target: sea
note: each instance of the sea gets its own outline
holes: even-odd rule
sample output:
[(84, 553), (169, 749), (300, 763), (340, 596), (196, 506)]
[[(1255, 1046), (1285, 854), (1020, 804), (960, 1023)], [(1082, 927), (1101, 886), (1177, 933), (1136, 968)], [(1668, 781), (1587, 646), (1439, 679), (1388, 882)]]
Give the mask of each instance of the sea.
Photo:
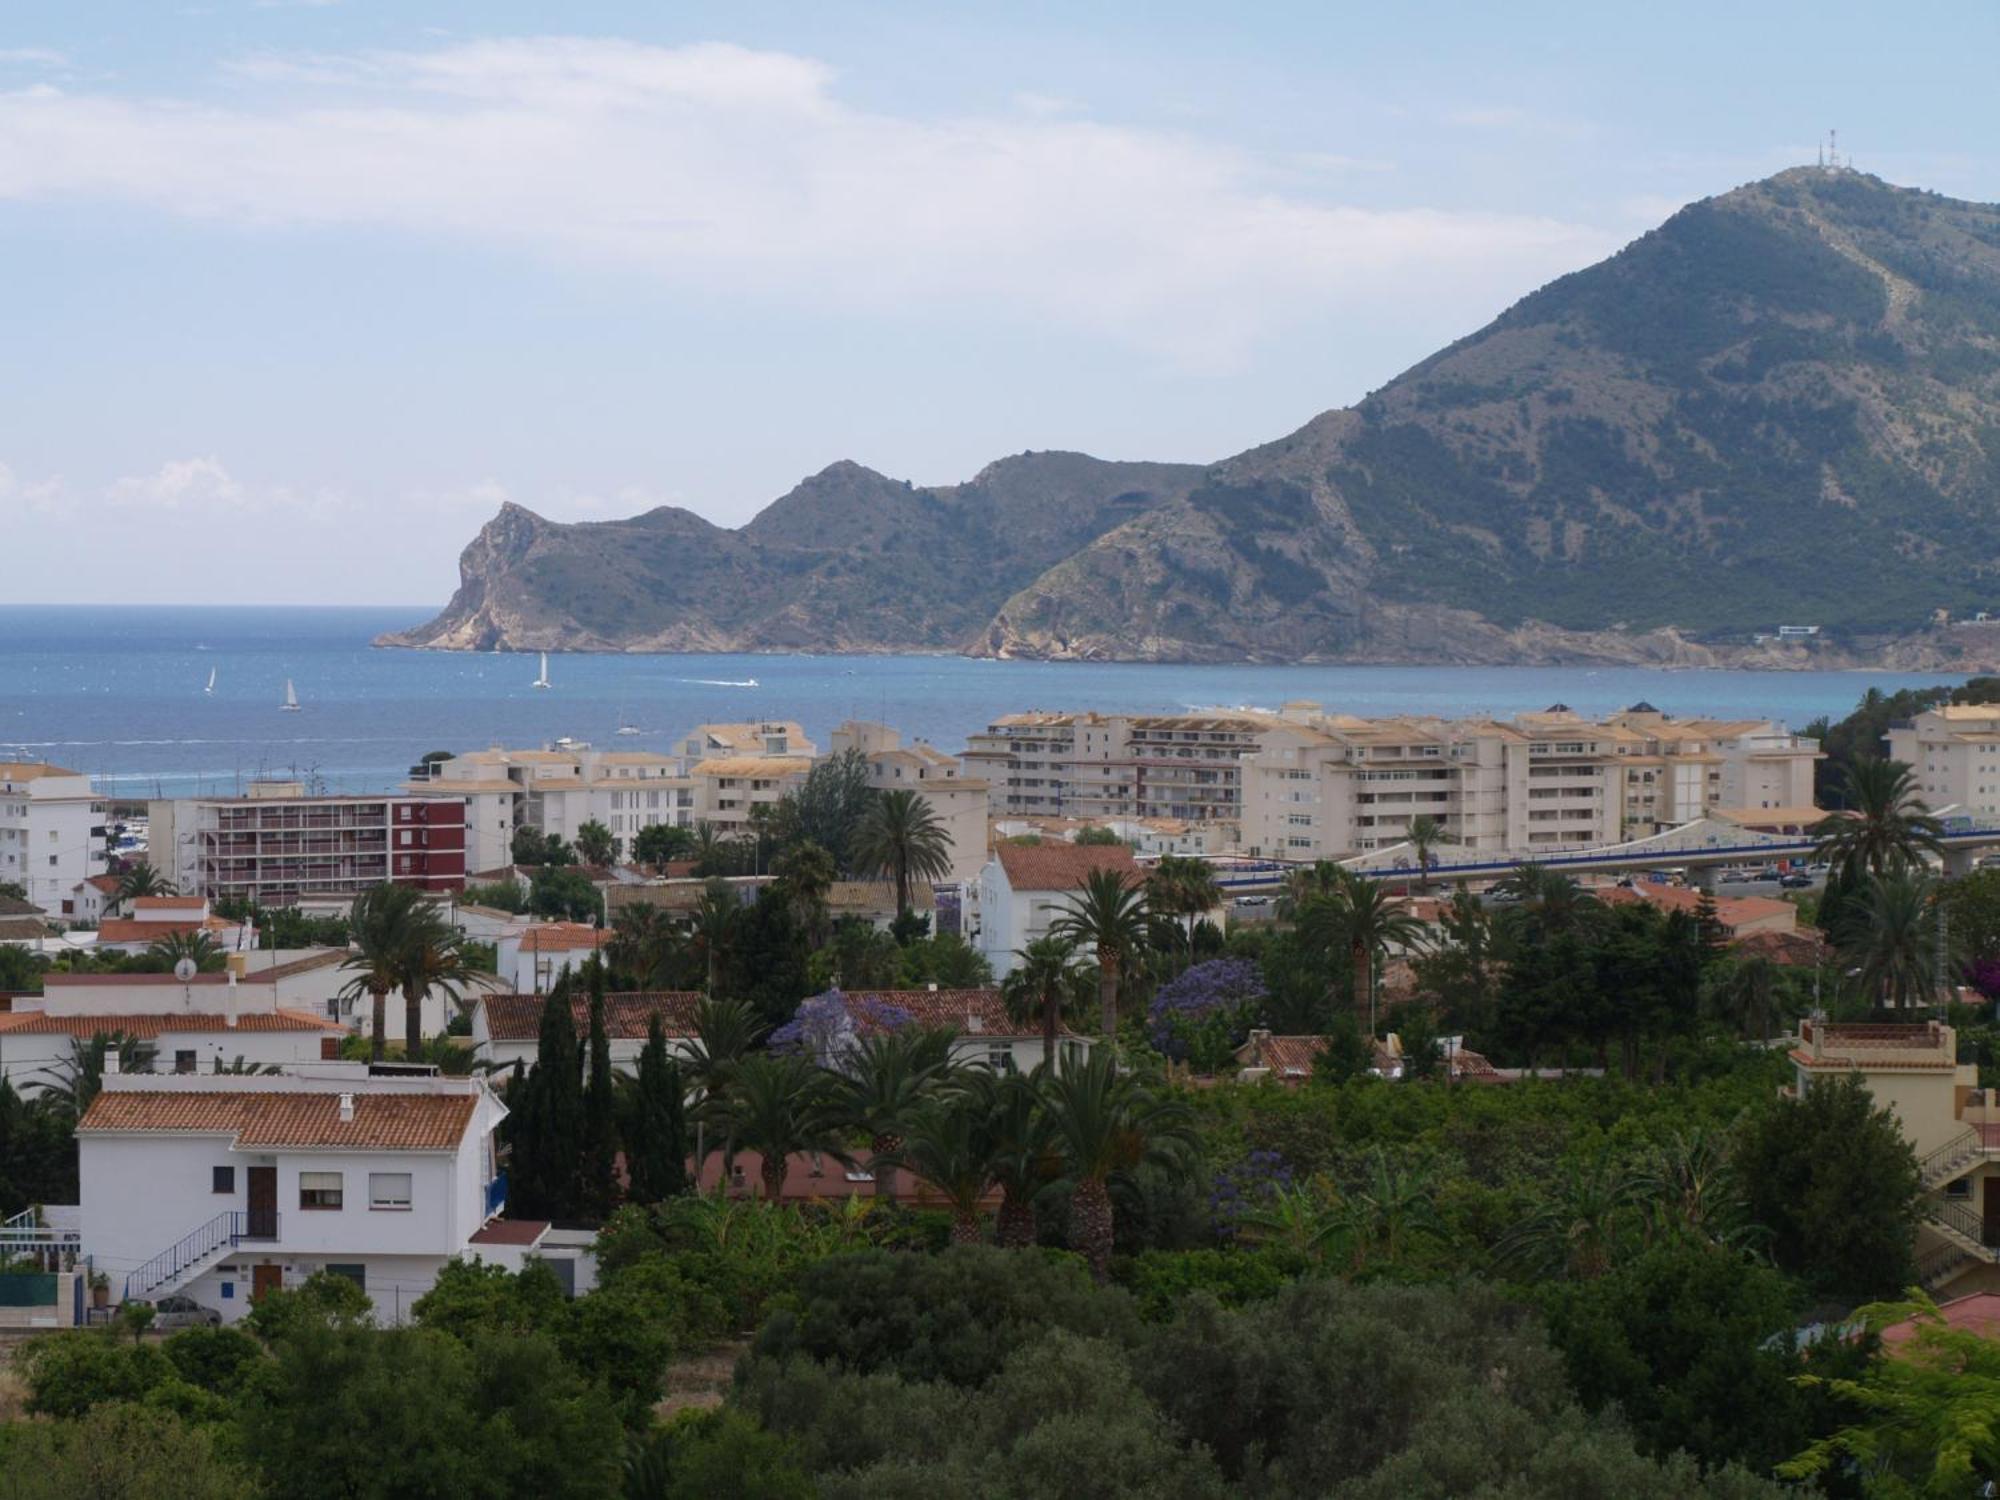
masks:
[[(372, 637), (429, 618), (428, 608), (0, 606), (0, 759), (44, 760), (90, 773), (110, 796), (134, 798), (235, 792), (257, 777), (297, 778), (322, 791), (387, 791), (428, 751), (539, 746), (564, 736), (609, 749), (662, 749), (698, 722), (795, 719), (823, 746), (833, 726), (849, 718), (875, 719), (954, 753), (995, 715), (1029, 708), (1161, 712), (1317, 700), (1331, 712), (1507, 715), (1562, 704), (1591, 715), (1645, 701), (1672, 714), (1775, 718), (1794, 726), (1850, 711), (1865, 690), (1961, 681), (1949, 674), (1435, 666), (1214, 666), (996, 661), (941, 655), (627, 655), (551, 653), (548, 689), (532, 687), (540, 666), (535, 653), (460, 653), (373, 648)], [(294, 685), (301, 711), (281, 712), (287, 680)]]

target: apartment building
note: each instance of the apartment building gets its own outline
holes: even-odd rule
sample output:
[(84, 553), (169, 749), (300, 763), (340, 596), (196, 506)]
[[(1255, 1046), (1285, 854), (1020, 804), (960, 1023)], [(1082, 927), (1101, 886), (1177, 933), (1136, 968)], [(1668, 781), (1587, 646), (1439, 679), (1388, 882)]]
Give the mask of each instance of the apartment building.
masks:
[(1642, 702), (1603, 720), (1588, 720), (1561, 704), (1509, 720), (1399, 717), (1378, 719), (1318, 714), (1314, 705), (1289, 705), (1299, 717), (1299, 737), (1245, 759), (1241, 844), (1250, 854), (1299, 859), (1347, 856), (1403, 843), (1415, 818), (1432, 816), (1454, 845), (1468, 849), (1529, 851), (1616, 843), (1684, 824), (1752, 796), (1763, 806), (1809, 807), (1816, 745), (1771, 722), (1672, 718)]
[(880, 791), (909, 790), (922, 797), (950, 840), (951, 868), (940, 883), (966, 884), (976, 879), (987, 857), (990, 787), (984, 776), (968, 772), (963, 761), (920, 739), (906, 744), (900, 732), (886, 725), (850, 720), (837, 727), (829, 737), (832, 755), (855, 749), (867, 759), (870, 785)]
[(1243, 710), (1140, 716), (1035, 711), (1004, 716), (969, 738), (963, 763), (989, 782), (993, 817), (1038, 816), (1103, 821), (1112, 819), (1155, 818), (1233, 823), (1241, 816), (1243, 763), (1254, 755), (1305, 747), (1320, 738), (1309, 720), (1317, 705), (1292, 703), (1280, 714)]
[(410, 795), (462, 800), (466, 807), (468, 868), (482, 872), (511, 864), (514, 831), (525, 826), (572, 841), (583, 824), (596, 821), (627, 842), (644, 828), (656, 825), (691, 826), (697, 817), (694, 787), (679, 756), (649, 752), (598, 751), (586, 745), (537, 749), (493, 749), (465, 753), (426, 766), (405, 785)]
[(106, 802), (83, 773), (40, 762), (0, 761), (0, 881), (21, 885), (27, 899), (52, 918), (75, 917), (76, 887), (106, 870)]
[(456, 797), (309, 795), (298, 782), (254, 782), (246, 797), (163, 799), (149, 804), (152, 863), (183, 892), (215, 900), (243, 899), (268, 907), (291, 906), (310, 896), (346, 900), (384, 882), (406, 883), (430, 892), (462, 889), (467, 867), (466, 802)]
[(1888, 736), (1889, 757), (1912, 767), (1922, 799), (1934, 810), (1951, 807), (1976, 815), (2000, 814), (2000, 705), (1944, 705), (1927, 710), (1910, 720), (1891, 723)]
[(732, 723), (714, 723), (698, 725), (675, 742), (674, 751), (684, 763), (691, 766), (705, 759), (728, 757), (766, 756), (815, 758), (818, 753), (815, 743), (809, 739), (797, 721), (761, 720)]

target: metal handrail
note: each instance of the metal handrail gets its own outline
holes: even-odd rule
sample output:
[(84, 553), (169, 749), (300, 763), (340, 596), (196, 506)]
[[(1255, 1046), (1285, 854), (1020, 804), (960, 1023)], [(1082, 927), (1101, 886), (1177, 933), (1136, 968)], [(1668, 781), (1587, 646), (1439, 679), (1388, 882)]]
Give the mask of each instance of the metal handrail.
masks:
[(1935, 1201), (1929, 1205), (1929, 1216), (1934, 1222), (1944, 1226), (1976, 1244), (1990, 1248), (1985, 1219), (1962, 1203), (1947, 1199)]
[[(269, 1209), (248, 1212), (228, 1209), (184, 1236), (180, 1241), (136, 1268), (126, 1276), (123, 1301), (146, 1296), (178, 1279), (186, 1270), (220, 1253), (234, 1248), (245, 1238), (277, 1238), (277, 1214)], [(250, 1235), (252, 1217), (259, 1221), (257, 1227), (266, 1233)]]
[(1947, 1172), (1961, 1162), (1975, 1159), (1984, 1152), (1984, 1138), (1982, 1132), (1974, 1126), (1967, 1126), (1958, 1134), (1922, 1158), (1919, 1163), (1921, 1177), (1928, 1185), (1936, 1174)]
[(1927, 1287), (1932, 1285), (1947, 1272), (1960, 1263), (1971, 1258), (1970, 1252), (1953, 1242), (1948, 1242), (1919, 1258), (1915, 1267), (1919, 1284)]

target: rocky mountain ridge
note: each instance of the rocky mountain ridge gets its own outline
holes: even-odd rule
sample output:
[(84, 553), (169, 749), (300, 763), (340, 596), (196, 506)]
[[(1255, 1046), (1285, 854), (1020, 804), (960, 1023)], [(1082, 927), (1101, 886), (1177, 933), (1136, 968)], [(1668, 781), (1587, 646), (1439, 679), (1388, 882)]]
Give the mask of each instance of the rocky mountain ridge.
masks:
[[(1550, 284), (1361, 401), (1215, 466), (1113, 464), (1076, 454), (1026, 454), (997, 462), (963, 485), (922, 490), (849, 463), (816, 474), (735, 532), (672, 509), (617, 522), (559, 526), (510, 505), (461, 558), (462, 586), (442, 616), (385, 644), (624, 650), (933, 650), (1076, 659), (1556, 663), (1972, 669), (1993, 664), (1986, 631), (1938, 624), (2000, 599), (2000, 209), (1898, 188), (1850, 171), (1797, 170), (1692, 205), (1608, 260)], [(1766, 640), (1781, 622), (1821, 626), (1811, 643)]]

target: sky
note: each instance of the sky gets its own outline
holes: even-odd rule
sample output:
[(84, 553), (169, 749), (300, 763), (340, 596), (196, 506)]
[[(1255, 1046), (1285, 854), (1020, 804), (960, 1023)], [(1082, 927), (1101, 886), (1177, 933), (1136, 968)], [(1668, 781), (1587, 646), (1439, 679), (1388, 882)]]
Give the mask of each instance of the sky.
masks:
[(1829, 126), (1861, 169), (1954, 196), (2000, 201), (1992, 59), (2000, 50), (2000, 6), (1949, 2), (1898, 12), (1847, 4), (1543, 4), (869, 3), (445, 0), (6, 0), (0, 32), (0, 602), (408, 603), (428, 613), (456, 586), (458, 552), (505, 499), (560, 521), (609, 519), (668, 504), (735, 526), (808, 475), (844, 458), (920, 484), (957, 483), (1007, 453), (1060, 447), (1121, 459), (1217, 461), (1354, 401), (1551, 278), (1599, 260), (1688, 202), (1811, 159)]

